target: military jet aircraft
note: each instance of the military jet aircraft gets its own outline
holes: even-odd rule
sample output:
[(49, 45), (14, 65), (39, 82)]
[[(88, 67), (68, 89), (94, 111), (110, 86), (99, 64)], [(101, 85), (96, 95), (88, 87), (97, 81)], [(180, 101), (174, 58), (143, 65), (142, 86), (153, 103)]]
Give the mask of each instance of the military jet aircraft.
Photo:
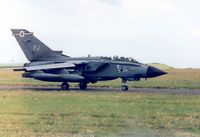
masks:
[(113, 80), (118, 78), (122, 78), (122, 90), (124, 91), (128, 90), (128, 86), (127, 81), (138, 81), (142, 78), (151, 78), (167, 74), (166, 72), (154, 67), (144, 64), (138, 62), (131, 58), (117, 57), (112, 58), (106, 57), (73, 57), (67, 56), (62, 54), (62, 51), (54, 51), (48, 47), (33, 35), (33, 33), (28, 31), (24, 29), (11, 29), (13, 35), (16, 39), (24, 53), (26, 57), (30, 62), (26, 63), (23, 67), (15, 69), (15, 71), (24, 71), (21, 77), (29, 78), (33, 78), (37, 80), (45, 81), (50, 82), (62, 82), (61, 87), (62, 90), (69, 90), (69, 82), (75, 82), (79, 83), (80, 89), (85, 91), (88, 83), (95, 83), (101, 81)]

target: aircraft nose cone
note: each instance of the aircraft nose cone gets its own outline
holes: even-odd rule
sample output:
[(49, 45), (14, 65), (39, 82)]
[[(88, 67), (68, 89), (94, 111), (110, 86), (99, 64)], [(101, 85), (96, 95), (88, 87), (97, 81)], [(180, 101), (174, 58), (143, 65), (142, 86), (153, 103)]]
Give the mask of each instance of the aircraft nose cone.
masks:
[(149, 66), (147, 70), (147, 78), (150, 78), (159, 76), (167, 74), (167, 73), (157, 68), (150, 66)]

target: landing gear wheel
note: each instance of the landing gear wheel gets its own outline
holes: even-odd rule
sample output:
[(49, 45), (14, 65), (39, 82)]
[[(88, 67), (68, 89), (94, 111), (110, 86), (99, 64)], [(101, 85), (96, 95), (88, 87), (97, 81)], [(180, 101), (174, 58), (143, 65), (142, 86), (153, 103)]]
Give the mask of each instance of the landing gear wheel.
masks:
[(69, 84), (67, 82), (63, 82), (61, 85), (61, 89), (64, 90), (69, 90)]
[(126, 91), (130, 88), (128, 88), (128, 83), (126, 79), (122, 79), (122, 91)]
[(87, 83), (85, 82), (81, 82), (80, 85), (79, 85), (81, 90), (86, 90), (87, 87)]
[(122, 86), (122, 89), (123, 91), (127, 91), (129, 89), (128, 86)]

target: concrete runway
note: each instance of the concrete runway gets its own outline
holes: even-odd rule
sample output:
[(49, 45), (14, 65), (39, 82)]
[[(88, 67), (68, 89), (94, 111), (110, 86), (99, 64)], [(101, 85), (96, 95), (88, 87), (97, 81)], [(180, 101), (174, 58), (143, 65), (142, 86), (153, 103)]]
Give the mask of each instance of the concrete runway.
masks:
[[(130, 88), (129, 91), (122, 91), (121, 88), (114, 88), (96, 87), (88, 87), (88, 89), (81, 92), (127, 92), (144, 93), (162, 93), (179, 94), (197, 95), (200, 95), (200, 89), (174, 89), (156, 88)], [(51, 87), (33, 86), (0, 86), (0, 91), (17, 91), (21, 90), (38, 91), (51, 92), (55, 92), (59, 91), (66, 92), (61, 90), (60, 87)], [(69, 92), (81, 91), (78, 87), (76, 88), (70, 88)]]

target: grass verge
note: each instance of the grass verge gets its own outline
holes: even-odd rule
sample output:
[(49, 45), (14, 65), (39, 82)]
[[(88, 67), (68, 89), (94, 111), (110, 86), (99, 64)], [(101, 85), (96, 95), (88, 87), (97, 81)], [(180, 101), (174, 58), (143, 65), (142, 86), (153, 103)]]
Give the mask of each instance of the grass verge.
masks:
[(166, 136), (182, 137), (193, 136), (195, 137), (200, 136), (200, 95), (184, 95), (162, 94), (125, 93), (113, 92), (90, 92), (86, 93), (82, 92), (44, 92), (22, 91), (0, 91), (0, 102), (1, 106), (0, 113), (0, 136), (14, 136), (18, 137), (29, 136), (94, 136), (136, 136), (145, 137)]

